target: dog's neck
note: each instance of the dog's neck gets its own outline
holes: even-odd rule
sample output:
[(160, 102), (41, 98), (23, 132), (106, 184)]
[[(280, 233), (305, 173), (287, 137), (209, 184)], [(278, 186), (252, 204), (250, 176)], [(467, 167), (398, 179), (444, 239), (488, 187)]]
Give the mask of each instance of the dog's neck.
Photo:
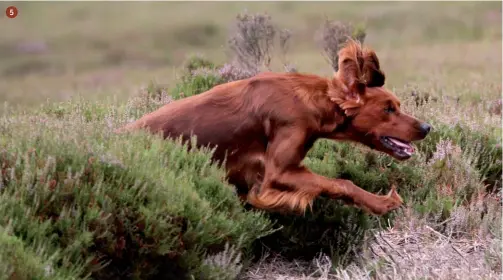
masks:
[(328, 89), (326, 93), (327, 97), (333, 105), (328, 113), (332, 115), (335, 121), (334, 126), (330, 132), (331, 134), (338, 133), (344, 133), (348, 127), (351, 123), (356, 113), (358, 108), (363, 104), (363, 100), (358, 100), (347, 99), (347, 88), (336, 76), (328, 82)]
[(347, 86), (339, 79), (336, 74), (333, 79), (331, 79), (328, 83), (327, 97), (329, 98), (331, 102), (335, 104), (341, 109), (345, 116), (349, 117), (353, 116), (357, 113), (359, 108), (364, 104), (364, 100), (359, 96), (361, 95), (356, 95), (356, 98), (350, 98), (349, 90)]

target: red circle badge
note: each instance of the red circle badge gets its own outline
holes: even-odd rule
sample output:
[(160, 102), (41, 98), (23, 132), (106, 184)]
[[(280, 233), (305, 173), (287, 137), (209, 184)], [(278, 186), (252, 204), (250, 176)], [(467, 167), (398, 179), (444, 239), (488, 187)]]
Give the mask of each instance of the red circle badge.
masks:
[(15, 18), (18, 14), (18, 9), (14, 6), (9, 6), (8, 8), (7, 6), (6, 12), (6, 16), (9, 18)]

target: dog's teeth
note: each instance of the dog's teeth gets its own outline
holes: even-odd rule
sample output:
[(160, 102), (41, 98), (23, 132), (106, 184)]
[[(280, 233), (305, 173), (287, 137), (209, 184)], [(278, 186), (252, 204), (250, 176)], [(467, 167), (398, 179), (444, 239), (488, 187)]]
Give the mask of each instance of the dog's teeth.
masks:
[(388, 139), (396, 145), (397, 145), (401, 147), (407, 148), (411, 147), (407, 144), (401, 141), (391, 138)]

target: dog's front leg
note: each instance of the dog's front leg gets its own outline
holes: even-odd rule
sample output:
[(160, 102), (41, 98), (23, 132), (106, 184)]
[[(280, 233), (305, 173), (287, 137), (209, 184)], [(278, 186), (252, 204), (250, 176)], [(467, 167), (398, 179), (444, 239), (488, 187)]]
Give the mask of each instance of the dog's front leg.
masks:
[(248, 195), (248, 202), (258, 208), (270, 210), (282, 209), (286, 208), (296, 212), (304, 212), (308, 206), (312, 205), (312, 201), (321, 194), (325, 194), (334, 199), (341, 199), (348, 203), (360, 208), (367, 212), (377, 215), (382, 215), (396, 209), (402, 205), (403, 201), (394, 188), (386, 195), (379, 195), (373, 194), (364, 190), (347, 180), (337, 179), (330, 179), (314, 173), (303, 167), (293, 169), (289, 169), (284, 172), (273, 181), (265, 181), (261, 186), (257, 186), (252, 189)]
[(382, 215), (401, 206), (402, 200), (394, 188), (386, 195), (376, 195), (368, 192), (358, 187), (348, 180), (332, 179), (316, 174), (304, 167), (300, 164), (305, 155), (304, 144), (307, 135), (299, 129), (278, 130), (275, 140), (270, 143), (266, 156), (264, 181), (259, 185), (255, 185), (247, 196), (249, 203), (258, 208), (269, 210), (286, 209), (300, 212), (304, 212), (314, 199), (321, 194), (326, 194), (335, 199), (341, 199), (376, 215)]

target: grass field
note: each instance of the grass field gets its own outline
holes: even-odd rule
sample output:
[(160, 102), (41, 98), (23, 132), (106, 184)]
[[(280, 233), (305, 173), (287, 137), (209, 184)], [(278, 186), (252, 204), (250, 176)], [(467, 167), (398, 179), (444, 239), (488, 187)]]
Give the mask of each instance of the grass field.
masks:
[[(145, 136), (137, 136), (132, 140), (111, 138), (108, 129), (138, 115), (129, 111), (141, 91), (150, 84), (165, 86), (169, 95), (181, 83), (185, 64), (190, 55), (199, 54), (219, 65), (229, 61), (227, 41), (237, 14), (243, 12), (267, 12), (277, 26), (291, 30), (292, 37), (286, 59), (300, 71), (329, 76), (334, 73), (314, 38), (325, 19), (342, 21), (365, 26), (367, 35), (364, 43), (375, 49), (387, 78), (386, 85), (402, 99), (406, 110), (434, 124), (438, 137), (421, 147), (421, 153), (410, 163), (396, 164), (380, 155), (375, 165), (358, 164), (374, 153), (355, 148), (353, 159), (332, 148), (333, 156), (317, 156), (325, 147), (319, 146), (308, 161), (314, 169), (334, 176), (347, 169), (355, 174), (378, 174), (363, 183), (378, 191), (370, 182), (388, 183), (378, 175), (380, 168), (389, 167), (389, 176), (403, 176), (404, 192), (410, 203), (398, 214), (390, 228), (380, 227), (376, 237), (366, 240), (359, 257), (347, 266), (338, 266), (334, 255), (324, 254), (310, 260), (291, 260), (275, 254), (246, 264), (245, 269), (231, 260), (205, 256), (204, 263), (210, 270), (224, 262), (226, 277), (249, 279), (488, 279), (501, 279), (501, 188), (502, 4), (497, 2), (127, 2), (0, 2), (0, 10), (14, 4), (19, 10), (18, 18), (0, 17), (0, 99), (5, 105), (1, 107), (0, 144), (2, 175), (0, 179), (0, 210), (10, 213), (0, 220), (1, 235), (0, 252), (0, 272), (18, 274), (18, 279), (46, 279), (42, 272), (56, 263), (46, 264), (61, 254), (60, 264), (74, 259), (86, 264), (86, 258), (99, 251), (93, 247), (80, 259), (67, 246), (76, 244), (61, 241), (61, 247), (43, 246), (47, 224), (25, 218), (35, 213), (16, 206), (16, 201), (30, 209), (34, 200), (24, 190), (34, 174), (49, 174), (47, 158), (56, 158), (54, 176), (69, 169), (65, 182), (87, 162), (87, 153), (123, 162), (126, 171), (112, 171), (104, 167), (96, 167), (97, 177), (123, 172), (134, 179), (95, 180), (104, 186), (135, 185), (135, 179), (170, 190), (189, 202), (182, 206), (168, 207), (161, 201), (152, 202), (140, 210), (134, 207), (138, 194), (132, 191), (124, 196), (109, 191), (102, 197), (115, 197), (120, 202), (107, 211), (128, 220), (113, 209), (127, 208), (163, 225), (165, 231), (177, 236), (159, 209), (188, 218), (189, 223), (209, 219), (216, 225), (195, 225), (193, 231), (181, 232), (184, 242), (216, 250), (225, 239), (244, 251), (270, 227), (263, 216), (244, 212), (228, 193), (212, 188), (225, 185), (216, 167), (206, 167), (205, 155), (185, 153), (174, 146), (166, 147)], [(194, 276), (206, 272), (206, 266), (198, 269), (199, 247), (180, 255)], [(155, 261), (138, 248), (138, 265), (127, 272), (134, 274)], [(427, 93), (437, 101), (420, 106), (415, 105), (410, 92)], [(170, 162), (177, 155), (188, 160), (165, 173), (158, 163)], [(163, 233), (151, 231), (152, 238), (162, 240), (158, 250), (169, 248), (179, 261), (173, 244), (161, 238)], [(57, 279), (68, 279), (80, 272), (62, 264)], [(431, 159), (439, 159), (447, 153), (454, 163), (443, 171)], [(170, 193), (147, 189), (145, 201), (157, 196), (169, 200)], [(21, 262), (2, 267), (13, 253), (28, 266), (23, 277)], [(272, 61), (274, 70), (283, 71), (278, 50)], [(25, 157), (36, 149), (42, 157), (32, 162)], [(306, 222), (269, 217), (286, 225)], [(325, 230), (319, 229), (313, 240), (328, 238)], [(457, 195), (473, 190), (478, 194), (468, 199)], [(80, 246), (91, 240), (83, 234), (78, 236)], [(175, 185), (180, 179), (189, 190), (179, 190)], [(333, 159), (343, 167), (331, 173)], [(58, 225), (57, 234), (64, 232), (68, 224)], [(444, 208), (438, 213), (429, 211), (441, 204)], [(240, 232), (252, 234), (238, 242)], [(480, 192), (489, 183), (492, 193)], [(75, 183), (89, 192), (91, 185)], [(352, 172), (351, 163), (361, 169)], [(4, 185), (9, 187), (17, 191), (4, 191)], [(422, 175), (436, 179), (418, 179)], [(38, 185), (47, 191), (44, 181)], [(356, 210), (347, 215), (356, 218)]]

